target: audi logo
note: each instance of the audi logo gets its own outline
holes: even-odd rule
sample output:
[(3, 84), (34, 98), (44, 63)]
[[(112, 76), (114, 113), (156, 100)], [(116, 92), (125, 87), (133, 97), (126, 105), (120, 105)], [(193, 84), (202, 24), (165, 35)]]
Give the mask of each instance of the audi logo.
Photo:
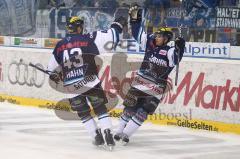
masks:
[[(15, 61), (14, 61), (9, 65), (8, 72), (8, 78), (10, 83), (13, 84), (26, 85), (32, 87), (34, 86), (38, 88), (42, 87), (45, 81), (45, 74), (39, 71), (36, 70), (38, 69), (31, 67), (29, 67), (28, 64), (24, 63), (22, 59), (21, 58), (19, 62)], [(38, 63), (35, 65), (38, 66), (40, 68), (44, 69), (43, 65), (42, 65)]]

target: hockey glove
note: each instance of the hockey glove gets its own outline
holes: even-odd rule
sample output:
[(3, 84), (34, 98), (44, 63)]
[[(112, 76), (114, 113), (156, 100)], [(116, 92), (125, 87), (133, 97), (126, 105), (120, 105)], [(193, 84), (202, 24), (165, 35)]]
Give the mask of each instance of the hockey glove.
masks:
[(61, 78), (59, 73), (55, 72), (54, 72), (50, 74), (49, 78), (57, 84), (60, 82)]
[(183, 38), (179, 37), (178, 36), (175, 40), (175, 49), (181, 51), (179, 52), (184, 52), (185, 44), (185, 40)]
[(129, 8), (129, 12), (128, 12), (130, 17), (130, 21), (131, 23), (134, 22), (138, 22), (142, 20), (142, 8), (141, 10), (137, 4), (133, 5), (133, 6)]

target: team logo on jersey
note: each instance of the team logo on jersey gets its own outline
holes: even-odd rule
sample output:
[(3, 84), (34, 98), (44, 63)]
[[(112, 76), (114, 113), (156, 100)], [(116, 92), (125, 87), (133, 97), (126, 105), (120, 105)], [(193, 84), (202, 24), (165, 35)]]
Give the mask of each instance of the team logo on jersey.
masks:
[(68, 37), (66, 38), (68, 42), (69, 41), (71, 40), (71, 37)]
[(89, 32), (89, 37), (92, 39), (94, 37), (92, 31), (90, 34)]
[(150, 62), (155, 64), (159, 66), (162, 66), (167, 67), (167, 62), (165, 60), (157, 58), (158, 57), (153, 56), (152, 55), (149, 59)]
[(162, 55), (166, 56), (167, 55), (167, 51), (165, 50), (161, 50), (160, 49), (159, 54)]

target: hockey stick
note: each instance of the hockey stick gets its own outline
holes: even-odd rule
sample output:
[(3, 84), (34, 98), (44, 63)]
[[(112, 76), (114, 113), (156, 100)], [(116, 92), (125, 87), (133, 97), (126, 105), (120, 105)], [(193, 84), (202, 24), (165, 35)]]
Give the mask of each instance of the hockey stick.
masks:
[(38, 70), (46, 74), (50, 75), (52, 72), (48, 70), (45, 70), (31, 63), (29, 63), (29, 67), (30, 66), (37, 69)]
[[(41, 68), (35, 65), (30, 62), (29, 65), (30, 66), (37, 69), (38, 70), (50, 76), (52, 72), (53, 74), (54, 72), (47, 70)], [(57, 85), (59, 83), (55, 81), (54, 81)]]
[[(179, 69), (180, 57), (179, 58), (180, 53), (180, 49), (178, 47), (177, 60), (176, 71), (175, 82), (175, 86), (177, 86), (179, 73)], [(182, 24), (180, 24), (179, 29), (179, 37), (182, 37)], [(182, 1), (181, 8), (181, 17), (180, 22), (183, 18), (183, 12), (182, 14), (183, 10), (183, 5), (184, 1)]]

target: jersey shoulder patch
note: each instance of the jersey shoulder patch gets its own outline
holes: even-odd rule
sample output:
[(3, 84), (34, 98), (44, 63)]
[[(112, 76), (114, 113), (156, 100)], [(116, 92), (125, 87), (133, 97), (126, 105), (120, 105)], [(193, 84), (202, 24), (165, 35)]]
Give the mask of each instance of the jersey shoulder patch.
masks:
[(96, 38), (97, 33), (95, 32), (91, 32), (87, 34), (86, 33), (86, 37), (88, 40), (93, 42)]
[(108, 33), (108, 30), (102, 30), (99, 32), (104, 33)]
[(160, 49), (159, 54), (165, 56), (166, 56), (168, 51), (163, 49)]

